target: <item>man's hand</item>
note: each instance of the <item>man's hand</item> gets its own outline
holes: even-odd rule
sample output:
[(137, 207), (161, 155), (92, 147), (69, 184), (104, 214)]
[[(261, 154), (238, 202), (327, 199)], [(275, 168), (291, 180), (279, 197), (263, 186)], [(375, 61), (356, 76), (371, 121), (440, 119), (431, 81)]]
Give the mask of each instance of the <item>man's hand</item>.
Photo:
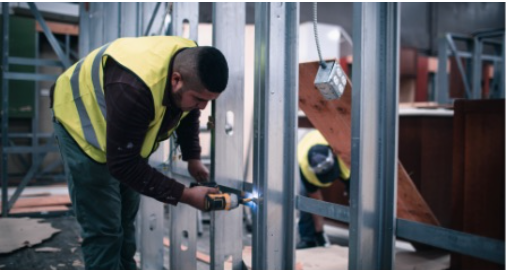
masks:
[(205, 209), (205, 196), (208, 194), (216, 194), (220, 192), (218, 188), (214, 188), (201, 186), (194, 186), (196, 187), (188, 188), (186, 186), (181, 197), (180, 202), (187, 204), (199, 210), (204, 211)]
[(209, 172), (207, 168), (202, 164), (201, 160), (195, 159), (193, 160), (188, 160), (188, 170), (192, 177), (198, 182), (205, 182), (209, 180)]

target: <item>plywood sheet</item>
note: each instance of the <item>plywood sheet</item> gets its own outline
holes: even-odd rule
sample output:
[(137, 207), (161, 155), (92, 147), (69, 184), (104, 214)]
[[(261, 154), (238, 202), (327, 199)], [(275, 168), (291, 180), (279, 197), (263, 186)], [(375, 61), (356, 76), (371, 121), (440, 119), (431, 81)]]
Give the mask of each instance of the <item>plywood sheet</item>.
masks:
[[(485, 237), (492, 238), (505, 242), (505, 164), (506, 160), (505, 151), (505, 100), (456, 100), (455, 105), (453, 153), (452, 216), (452, 229)], [(468, 256), (457, 254), (452, 254), (452, 269), (505, 269), (505, 265), (496, 264)]]
[[(319, 130), (329, 143), (333, 149), (343, 160), (349, 167), (351, 163), (351, 90), (352, 92), (350, 78), (341, 99), (329, 101), (324, 99), (313, 83), (318, 69), (318, 62), (300, 63), (299, 70), (299, 105), (315, 128)], [(437, 220), (415, 186), (400, 162), (398, 162), (398, 188), (397, 217), (414, 221), (435, 225), (439, 224)]]
[(29, 213), (48, 212), (67, 211), (69, 210), (69, 207), (62, 205), (56, 205), (54, 206), (45, 206), (35, 207), (19, 208), (15, 208), (11, 209), (10, 214)]
[[(24, 195), (17, 200), (13, 207), (10, 211), (11, 214), (22, 213), (44, 212), (63, 211), (68, 211), (71, 204), (70, 198), (68, 194), (60, 195), (51, 195), (48, 193), (44, 193), (42, 194), (36, 194)], [(0, 205), (1, 208), (1, 202)]]
[(50, 238), (54, 234), (59, 232), (61, 230), (53, 228), (50, 223), (40, 223), (41, 219), (19, 218), (0, 218), (0, 254), (12, 252), (13, 251), (27, 246), (29, 247), (40, 243), (45, 240)]
[(66, 205), (70, 205), (71, 203), (70, 198), (68, 194), (64, 195), (60, 195), (44, 196), (39, 197), (19, 198), (15, 203), (13, 208), (23, 208), (38, 207), (45, 206)]

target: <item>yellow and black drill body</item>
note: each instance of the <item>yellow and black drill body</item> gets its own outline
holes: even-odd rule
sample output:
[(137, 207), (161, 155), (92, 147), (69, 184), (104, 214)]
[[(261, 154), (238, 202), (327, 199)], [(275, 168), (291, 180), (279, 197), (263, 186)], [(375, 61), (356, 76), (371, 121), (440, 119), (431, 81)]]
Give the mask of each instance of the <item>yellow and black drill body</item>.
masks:
[(228, 187), (220, 185), (218, 185), (214, 182), (209, 182), (207, 183), (192, 183), (190, 187), (199, 186), (214, 187), (218, 187), (221, 193), (215, 194), (210, 194), (206, 195), (205, 206), (205, 211), (230, 210), (237, 208), (240, 204), (244, 204), (252, 201), (252, 198), (247, 198), (247, 194), (242, 191)]

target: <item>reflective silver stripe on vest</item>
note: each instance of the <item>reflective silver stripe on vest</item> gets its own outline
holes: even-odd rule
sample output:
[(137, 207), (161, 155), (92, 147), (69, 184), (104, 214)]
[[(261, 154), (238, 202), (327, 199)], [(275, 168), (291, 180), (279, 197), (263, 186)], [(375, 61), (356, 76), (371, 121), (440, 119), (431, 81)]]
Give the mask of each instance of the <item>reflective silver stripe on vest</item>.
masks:
[(101, 62), (102, 56), (104, 52), (108, 47), (111, 44), (105, 44), (99, 51), (96, 55), (93, 61), (91, 73), (93, 85), (97, 102), (104, 118), (105, 119), (107, 119), (106, 104), (105, 105), (104, 93), (102, 90), (100, 83), (100, 74)]
[(101, 149), (97, 140), (97, 136), (91, 123), (90, 119), (80, 95), (79, 84), (79, 75), (83, 60), (82, 58), (77, 64), (75, 68), (70, 81), (74, 100), (77, 108), (78, 113), (81, 123), (85, 138), (86, 141), (98, 149)]

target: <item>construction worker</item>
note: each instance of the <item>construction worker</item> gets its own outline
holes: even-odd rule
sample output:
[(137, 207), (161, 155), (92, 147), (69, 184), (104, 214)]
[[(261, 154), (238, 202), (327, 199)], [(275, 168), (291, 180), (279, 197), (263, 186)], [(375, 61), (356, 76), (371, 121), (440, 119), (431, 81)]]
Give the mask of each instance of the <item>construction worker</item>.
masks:
[(199, 125), (200, 110), (204, 109), (209, 101), (216, 99), (226, 87), (228, 79), (228, 67), (226, 59), (220, 51), (212, 47), (198, 47), (195, 42), (179, 37), (154, 36), (134, 38), (120, 38), (95, 50), (65, 71), (58, 79), (51, 92), (54, 126), (64, 164), (68, 170), (68, 185), (75, 215), (82, 228), (82, 248), (86, 269), (136, 269), (136, 263), (133, 258), (136, 250), (134, 221), (140, 202), (139, 193), (169, 204), (185, 203), (204, 211), (206, 193), (219, 193), (216, 188), (200, 187), (188, 188), (158, 171), (147, 163), (148, 158), (156, 149), (159, 141), (165, 140), (176, 130), (183, 160), (188, 161), (188, 171), (198, 181), (207, 181), (209, 173), (200, 160)]
[[(300, 172), (300, 195), (309, 197), (318, 200), (322, 200), (322, 196), (321, 189), (331, 186), (332, 183), (338, 179), (344, 183), (348, 192), (349, 187), (350, 171), (346, 164), (341, 159), (341, 158), (333, 153), (332, 149), (318, 130), (307, 133), (298, 144), (298, 161)], [(301, 211), (298, 224), (299, 240), (296, 248), (301, 249), (319, 246), (329, 246), (330, 242), (324, 231), (324, 218), (321, 216)]]

